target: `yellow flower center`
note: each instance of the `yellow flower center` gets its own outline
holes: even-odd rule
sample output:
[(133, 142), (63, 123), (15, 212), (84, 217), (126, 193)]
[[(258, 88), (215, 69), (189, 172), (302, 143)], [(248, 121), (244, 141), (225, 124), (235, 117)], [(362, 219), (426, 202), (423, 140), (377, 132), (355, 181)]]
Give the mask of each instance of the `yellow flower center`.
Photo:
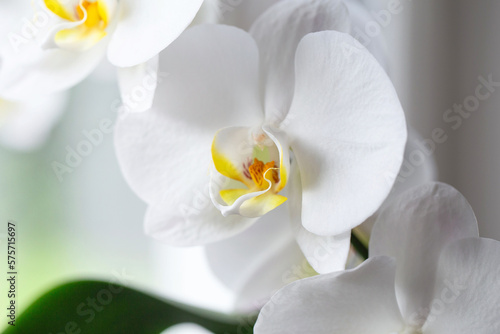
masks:
[[(268, 183), (266, 178), (273, 182), (273, 184), (278, 183), (279, 181), (278, 169), (274, 161), (269, 162), (265, 164), (261, 161), (255, 158), (253, 164), (249, 166), (248, 170), (251, 178), (259, 190), (268, 189)], [(268, 172), (272, 175), (267, 174)]]
[(85, 0), (81, 0), (79, 4), (74, 8), (68, 6), (63, 4), (62, 0), (44, 0), (46, 7), (63, 20), (77, 24), (75, 27), (61, 30), (56, 33), (55, 38), (55, 42), (60, 48), (76, 51), (85, 51), (99, 42), (102, 38), (106, 36), (106, 28), (108, 27), (111, 15), (115, 8), (108, 8), (107, 2), (102, 0), (89, 1)]

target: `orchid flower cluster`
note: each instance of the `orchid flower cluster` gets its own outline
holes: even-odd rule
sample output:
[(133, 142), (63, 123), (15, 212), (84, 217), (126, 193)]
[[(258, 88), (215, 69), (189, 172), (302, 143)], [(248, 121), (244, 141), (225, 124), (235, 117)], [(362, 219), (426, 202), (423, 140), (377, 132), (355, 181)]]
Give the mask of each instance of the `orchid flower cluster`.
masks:
[[(353, 25), (363, 23), (366, 13), (355, 0), (247, 0), (228, 10), (222, 2), (195, 0), (134, 1), (128, 0), (41, 0), (4, 5), (12, 13), (23, 13), (31, 18), (0, 25), (5, 38), (0, 42), (0, 115), (32, 98), (43, 99), (74, 86), (90, 74), (105, 56), (118, 70), (119, 85), (125, 102), (148, 74), (156, 79), (139, 99), (121, 109), (115, 128), (115, 149), (124, 177), (134, 192), (148, 205), (144, 220), (145, 234), (173, 246), (205, 246), (208, 260), (217, 277), (240, 295), (237, 310), (249, 311), (263, 306), (255, 328), (255, 333), (500, 333), (500, 243), (479, 238), (475, 217), (466, 200), (452, 187), (438, 183), (428, 183), (406, 190), (408, 184), (427, 182), (428, 176), (402, 186), (397, 181), (407, 147), (412, 145), (412, 130), (408, 136), (404, 113), (377, 46), (366, 47), (349, 34)], [(351, 243), (363, 223), (372, 223), (368, 260), (346, 270)], [(36, 110), (50, 120), (63, 106), (49, 106), (46, 113), (38, 102)], [(214, 20), (224, 24), (203, 23)]]

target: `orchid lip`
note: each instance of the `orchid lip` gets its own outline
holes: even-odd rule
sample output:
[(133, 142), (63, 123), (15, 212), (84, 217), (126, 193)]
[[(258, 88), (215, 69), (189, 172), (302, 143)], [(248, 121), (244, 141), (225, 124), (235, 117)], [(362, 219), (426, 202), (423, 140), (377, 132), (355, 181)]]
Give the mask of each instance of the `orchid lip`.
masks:
[[(288, 199), (278, 193), (285, 187), (288, 177), (289, 163), (288, 148), (286, 136), (282, 134), (275, 136), (270, 128), (265, 127), (255, 128), (233, 127), (220, 130), (215, 136), (212, 147), (212, 154), (215, 170), (212, 174), (211, 189), (210, 193), (213, 203), (221, 212), (225, 216), (236, 214), (248, 217), (259, 217), (274, 209), (284, 203)], [(226, 185), (218, 185), (213, 181), (216, 174), (226, 177)]]
[(43, 43), (43, 47), (56, 47), (67, 50), (81, 52), (86, 51), (91, 48), (99, 42), (106, 36), (109, 25), (115, 13), (117, 4), (116, 1), (97, 0), (93, 1), (85, 0), (80, 0), (78, 4), (72, 6), (60, 0), (43, 0), (47, 9), (57, 16), (63, 22), (56, 27), (50, 36), (52, 40), (48, 40)]

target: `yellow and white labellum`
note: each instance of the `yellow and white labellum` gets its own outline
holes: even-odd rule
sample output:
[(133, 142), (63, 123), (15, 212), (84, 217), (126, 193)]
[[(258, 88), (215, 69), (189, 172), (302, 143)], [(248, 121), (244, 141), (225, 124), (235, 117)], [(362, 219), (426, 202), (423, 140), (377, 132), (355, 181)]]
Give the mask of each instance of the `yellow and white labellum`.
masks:
[(91, 48), (107, 35), (107, 29), (116, 11), (117, 5), (117, 0), (44, 0), (45, 6), (52, 12), (68, 24), (63, 24), (61, 29), (56, 32), (54, 38), (54, 43), (60, 48), (73, 51), (85, 51)]
[[(290, 166), (287, 136), (277, 130), (265, 127), (257, 129), (252, 129), (244, 127), (232, 127), (220, 130), (215, 136), (212, 146), (212, 157), (216, 171), (212, 175), (210, 191), (213, 203), (221, 212), (225, 216), (233, 214), (238, 214), (249, 218), (259, 217), (274, 209), (284, 203), (288, 199), (278, 193), (286, 186)], [(216, 182), (217, 178), (217, 172), (223, 177), (223, 182)]]

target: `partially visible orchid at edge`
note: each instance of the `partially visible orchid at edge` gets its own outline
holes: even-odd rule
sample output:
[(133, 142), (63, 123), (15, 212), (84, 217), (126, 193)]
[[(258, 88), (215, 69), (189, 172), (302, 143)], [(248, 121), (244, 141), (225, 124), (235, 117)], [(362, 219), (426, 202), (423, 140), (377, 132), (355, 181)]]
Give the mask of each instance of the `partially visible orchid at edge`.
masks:
[[(9, 21), (8, 32), (0, 42), (3, 58), (0, 70), (0, 91), (5, 98), (12, 100), (22, 100), (35, 95), (43, 95), (69, 88), (78, 83), (91, 73), (106, 55), (109, 61), (119, 68), (119, 77), (122, 94), (125, 98), (146, 78), (150, 76), (157, 80), (158, 53), (178, 37), (194, 19), (204, 0), (187, 0), (183, 1), (171, 0), (158, 1), (112, 0), (59, 0), (11, 1), (2, 0), (0, 4), (2, 21)], [(157, 83), (140, 93), (145, 95), (127, 107), (132, 111), (141, 111), (150, 108)]]
[(467, 333), (484, 334), (499, 333), (500, 326), (500, 242), (491, 239), (479, 238), (477, 222), (471, 207), (460, 193), (450, 186), (439, 183), (430, 183), (407, 191), (382, 210), (377, 218), (370, 243), (370, 258), (357, 268), (309, 278), (290, 284), (278, 292), (262, 309), (255, 327), (255, 334), (274, 333), (335, 333), (352, 334), (357, 333), (438, 334)]

